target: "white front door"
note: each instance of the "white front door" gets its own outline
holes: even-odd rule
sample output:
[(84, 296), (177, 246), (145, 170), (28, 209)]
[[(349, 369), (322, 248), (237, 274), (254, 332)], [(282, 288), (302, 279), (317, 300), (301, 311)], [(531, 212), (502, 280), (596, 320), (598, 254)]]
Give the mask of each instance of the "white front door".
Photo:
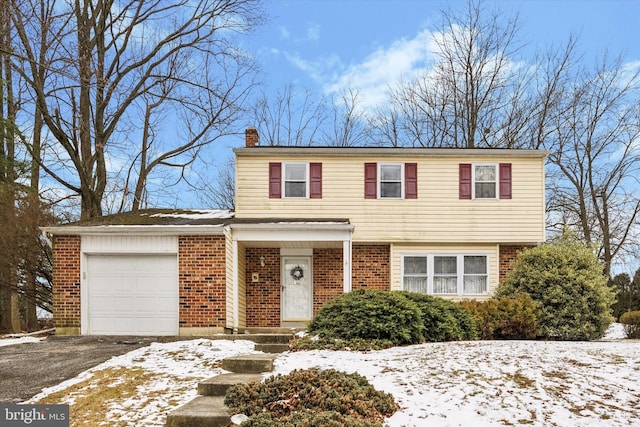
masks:
[(311, 257), (284, 257), (282, 261), (282, 293), (281, 304), (282, 322), (305, 322), (310, 320), (312, 316), (313, 291), (312, 284)]

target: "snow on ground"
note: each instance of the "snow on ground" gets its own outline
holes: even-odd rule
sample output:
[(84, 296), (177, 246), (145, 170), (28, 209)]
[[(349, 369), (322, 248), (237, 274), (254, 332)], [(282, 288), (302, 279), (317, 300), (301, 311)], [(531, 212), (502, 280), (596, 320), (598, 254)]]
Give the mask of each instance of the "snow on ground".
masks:
[[(136, 377), (143, 378), (133, 394), (125, 393), (121, 396), (101, 403), (107, 406), (103, 418), (103, 424), (93, 421), (97, 425), (165, 426), (166, 413), (197, 397), (197, 383), (225, 372), (215, 364), (225, 358), (254, 352), (254, 342), (246, 341), (196, 339), (166, 343), (155, 343), (113, 358), (82, 373), (76, 377), (44, 390), (24, 403), (38, 403), (53, 395), (62, 396), (54, 403), (71, 404), (72, 425), (87, 425), (80, 420), (74, 420), (74, 404), (85, 405), (81, 401), (83, 397), (94, 392), (94, 388), (101, 386), (100, 379), (101, 373), (113, 371), (117, 373), (120, 368), (133, 369)], [(116, 376), (108, 386), (117, 386), (121, 379)]]
[(369, 352), (319, 351), (288, 353), (276, 359), (276, 373), (287, 373), (293, 370), (313, 367), (330, 368), (363, 374), (378, 389), (391, 393), (402, 408), (386, 422), (388, 426), (471, 426), (475, 427), (526, 424), (538, 426), (624, 426), (636, 424), (640, 418), (640, 384), (637, 380), (640, 369), (640, 342), (475, 341), (471, 342), (434, 343)]
[(12, 338), (3, 338), (5, 337), (0, 338), (0, 346), (5, 346), (37, 342), (41, 340), (47, 338), (45, 337), (22, 336), (24, 337)]
[[(640, 415), (640, 341), (615, 340), (623, 331), (614, 326), (605, 337), (611, 341), (585, 342), (503, 341), (485, 341), (433, 343), (366, 352), (307, 351), (281, 354), (275, 361), (276, 374), (314, 367), (331, 368), (363, 374), (377, 389), (392, 393), (402, 409), (386, 421), (389, 427), (414, 426), (507, 426), (521, 424), (537, 426), (636, 426)], [(73, 391), (73, 385), (112, 369), (125, 368), (140, 369), (152, 376), (133, 395), (107, 402), (109, 406), (105, 414), (105, 425), (164, 426), (165, 414), (194, 398), (198, 382), (225, 371), (211, 365), (226, 357), (253, 352), (253, 343), (246, 341), (198, 340), (156, 343), (113, 358), (73, 379), (44, 391), (25, 403), (33, 403), (54, 393), (62, 393), (58, 403), (74, 403), (78, 397)]]

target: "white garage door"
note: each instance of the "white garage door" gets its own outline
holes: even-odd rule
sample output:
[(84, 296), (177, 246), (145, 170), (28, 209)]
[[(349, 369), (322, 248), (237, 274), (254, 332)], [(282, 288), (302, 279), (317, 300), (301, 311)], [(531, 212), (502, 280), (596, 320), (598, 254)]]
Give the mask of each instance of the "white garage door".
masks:
[(176, 255), (88, 255), (87, 260), (87, 275), (88, 333), (96, 335), (178, 335), (178, 293), (177, 260)]

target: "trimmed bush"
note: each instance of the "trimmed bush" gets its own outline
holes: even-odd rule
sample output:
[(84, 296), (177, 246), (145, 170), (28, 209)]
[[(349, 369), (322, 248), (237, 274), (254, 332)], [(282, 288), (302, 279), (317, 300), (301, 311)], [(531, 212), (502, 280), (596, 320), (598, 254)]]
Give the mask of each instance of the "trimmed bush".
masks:
[(538, 309), (537, 335), (544, 338), (567, 340), (590, 340), (602, 337), (613, 320), (611, 313), (611, 307), (614, 301), (614, 293), (607, 285), (607, 280), (603, 274), (602, 266), (590, 249), (583, 244), (573, 240), (564, 239), (557, 242), (540, 246), (522, 251), (515, 262), (514, 267), (496, 293), (496, 297), (515, 297), (520, 293), (530, 294)]
[(242, 413), (252, 418), (242, 426), (290, 425), (295, 426), (343, 425), (356, 427), (365, 426), (381, 426), (384, 418), (392, 415), (398, 408), (392, 395), (374, 389), (363, 376), (356, 373), (348, 374), (331, 369), (327, 370), (314, 368), (306, 370), (296, 370), (287, 375), (279, 375), (267, 378), (261, 383), (238, 384), (229, 388), (225, 396), (225, 404), (236, 413)]
[(528, 294), (522, 293), (513, 298), (509, 297), (494, 298), (484, 301), (464, 301), (460, 304), (467, 309), (473, 316), (478, 326), (481, 339), (485, 340), (502, 339), (535, 339), (537, 323), (536, 305)]
[(624, 324), (624, 329), (627, 335), (627, 338), (640, 339), (640, 311), (631, 311), (622, 314), (620, 318), (620, 323)]
[(338, 351), (342, 350), (347, 351), (365, 351), (386, 349), (394, 346), (394, 343), (388, 340), (367, 339), (355, 338), (348, 339), (323, 337), (319, 336), (304, 336), (306, 337), (294, 339), (290, 344), (290, 351), (311, 350), (321, 349)]
[(416, 303), (406, 298), (402, 294), (395, 292), (372, 290), (354, 290), (326, 303), (309, 325), (309, 332), (328, 338), (378, 340), (390, 341), (394, 345), (403, 345), (421, 342), (424, 327), (421, 317), (421, 312)]
[(281, 427), (365, 427), (382, 426), (382, 423), (374, 423), (362, 420), (348, 415), (344, 415), (336, 412), (299, 412), (286, 416), (277, 417), (267, 413), (259, 414), (249, 418), (248, 420), (242, 423), (242, 427), (272, 427), (276, 426)]
[(468, 311), (455, 302), (424, 294), (404, 291), (401, 294), (415, 303), (416, 303), (422, 314), (421, 318), (424, 326), (423, 336), (425, 341), (434, 342), (477, 339), (478, 334), (476, 322)]

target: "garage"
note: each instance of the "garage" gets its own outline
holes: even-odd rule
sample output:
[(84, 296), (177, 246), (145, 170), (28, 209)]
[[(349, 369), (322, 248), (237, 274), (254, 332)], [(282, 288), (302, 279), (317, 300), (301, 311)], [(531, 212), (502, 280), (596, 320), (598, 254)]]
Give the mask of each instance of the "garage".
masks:
[(95, 335), (178, 335), (178, 315), (179, 317), (177, 258), (176, 254), (91, 254), (86, 256), (86, 299), (87, 333)]

